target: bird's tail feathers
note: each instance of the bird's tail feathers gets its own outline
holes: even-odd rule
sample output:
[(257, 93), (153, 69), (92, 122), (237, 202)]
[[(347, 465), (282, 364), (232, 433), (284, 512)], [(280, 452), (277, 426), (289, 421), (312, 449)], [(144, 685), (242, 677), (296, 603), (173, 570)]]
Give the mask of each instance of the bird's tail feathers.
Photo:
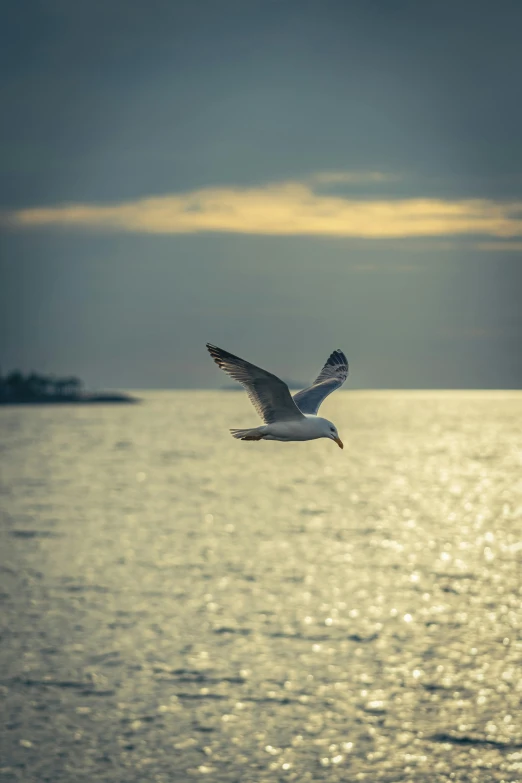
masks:
[(263, 435), (257, 427), (252, 429), (231, 429), (230, 431), (233, 437), (237, 439), (251, 441), (258, 441), (262, 439)]

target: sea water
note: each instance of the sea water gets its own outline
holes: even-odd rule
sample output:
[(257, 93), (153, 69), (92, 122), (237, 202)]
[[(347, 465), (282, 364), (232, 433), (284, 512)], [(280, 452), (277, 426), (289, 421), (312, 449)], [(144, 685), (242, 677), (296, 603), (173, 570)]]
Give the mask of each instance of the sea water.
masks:
[(267, 781), (522, 781), (522, 392), (338, 392), (320, 410), (335, 422), (346, 448), (326, 440), (294, 444), (234, 441), (227, 428), (257, 425), (257, 416), (243, 393), (179, 391), (143, 394), (141, 405), (20, 407), (0, 409), (0, 594), (1, 600), (0, 781), (221, 781), (242, 783)]

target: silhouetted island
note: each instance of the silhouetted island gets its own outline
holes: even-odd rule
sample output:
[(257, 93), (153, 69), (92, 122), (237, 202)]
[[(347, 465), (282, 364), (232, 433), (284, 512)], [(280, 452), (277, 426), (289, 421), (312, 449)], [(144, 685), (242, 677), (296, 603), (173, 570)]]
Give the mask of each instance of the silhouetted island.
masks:
[(32, 372), (27, 376), (16, 370), (3, 377), (0, 373), (0, 405), (28, 404), (71, 403), (89, 404), (94, 403), (133, 403), (139, 401), (130, 395), (120, 392), (87, 392), (83, 390), (83, 384), (81, 380), (75, 377), (57, 378), (53, 376), (46, 376)]

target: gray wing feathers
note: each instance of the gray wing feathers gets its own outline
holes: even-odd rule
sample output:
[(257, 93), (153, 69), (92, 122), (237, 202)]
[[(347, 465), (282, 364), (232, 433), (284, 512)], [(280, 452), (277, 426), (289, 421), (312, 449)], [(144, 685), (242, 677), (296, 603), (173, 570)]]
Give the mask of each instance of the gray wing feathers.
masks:
[(302, 418), (303, 415), (295, 403), (286, 384), (276, 376), (234, 355), (211, 344), (207, 344), (207, 349), (217, 365), (234, 379), (244, 386), (253, 405), (265, 423), (269, 424), (279, 421)]
[(338, 349), (332, 353), (312, 385), (294, 395), (294, 400), (302, 413), (315, 415), (324, 399), (344, 383), (348, 375), (348, 362), (343, 352)]

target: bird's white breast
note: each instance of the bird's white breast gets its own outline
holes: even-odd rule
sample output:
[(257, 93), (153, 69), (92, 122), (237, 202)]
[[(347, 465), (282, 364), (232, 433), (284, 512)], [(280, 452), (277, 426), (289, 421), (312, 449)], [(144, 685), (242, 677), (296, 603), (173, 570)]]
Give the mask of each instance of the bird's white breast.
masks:
[(306, 415), (301, 419), (286, 421), (276, 422), (272, 424), (266, 425), (266, 431), (265, 438), (269, 440), (296, 441), (303, 441), (315, 439), (324, 436), (323, 430), (322, 419), (313, 415)]

